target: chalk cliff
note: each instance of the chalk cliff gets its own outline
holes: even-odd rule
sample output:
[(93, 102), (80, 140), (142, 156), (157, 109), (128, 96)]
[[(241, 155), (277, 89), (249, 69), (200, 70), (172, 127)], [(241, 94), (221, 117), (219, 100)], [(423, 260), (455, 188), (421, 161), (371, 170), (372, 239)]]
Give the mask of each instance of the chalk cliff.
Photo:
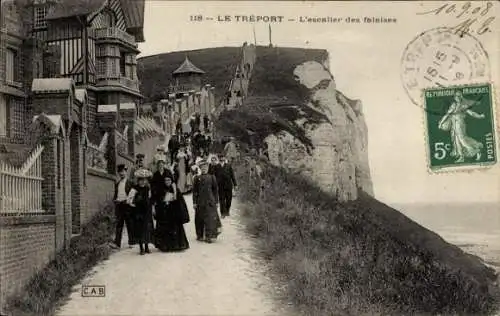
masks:
[[(278, 165), (279, 161), (277, 149), (281, 147), (284, 148), (283, 159), (283, 166), (293, 171), (299, 172), (310, 178), (317, 183), (324, 189), (337, 195), (338, 199), (344, 201), (357, 199), (357, 190), (361, 189), (373, 196), (373, 190), (370, 172), (367, 147), (368, 143), (368, 133), (363, 114), (361, 101), (349, 99), (336, 89), (335, 80), (325, 65), (316, 61), (308, 61), (296, 66), (293, 73), (297, 81), (310, 90), (310, 98), (307, 106), (321, 113), (327, 118), (325, 122), (317, 124), (311, 124), (304, 119), (300, 119), (294, 122), (304, 129), (314, 148), (311, 155), (307, 154), (305, 145), (291, 134), (285, 131), (280, 132), (281, 138), (274, 134), (270, 135), (265, 139), (268, 143), (271, 163)], [(283, 146), (277, 146), (279, 141), (283, 141)]]

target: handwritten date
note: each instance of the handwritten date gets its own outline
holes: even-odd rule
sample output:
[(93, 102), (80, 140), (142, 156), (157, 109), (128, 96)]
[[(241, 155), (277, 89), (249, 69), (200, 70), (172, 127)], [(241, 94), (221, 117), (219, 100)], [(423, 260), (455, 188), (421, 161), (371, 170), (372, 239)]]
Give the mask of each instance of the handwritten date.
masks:
[(446, 15), (453, 16), (457, 19), (465, 19), (452, 28), (461, 36), (467, 33), (475, 32), (478, 36), (492, 31), (489, 27), (496, 18), (493, 16), (488, 16), (493, 6), (493, 2), (473, 2), (469, 1), (464, 3), (456, 4), (458, 3), (446, 3), (432, 10), (417, 13), (417, 15)]

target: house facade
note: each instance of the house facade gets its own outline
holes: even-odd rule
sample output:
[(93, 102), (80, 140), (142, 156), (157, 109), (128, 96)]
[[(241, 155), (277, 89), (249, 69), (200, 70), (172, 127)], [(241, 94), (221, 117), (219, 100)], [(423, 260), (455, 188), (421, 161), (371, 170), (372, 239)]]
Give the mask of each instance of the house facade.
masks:
[(0, 23), (0, 301), (14, 291), (18, 290), (33, 273), (51, 259), (56, 251), (68, 247), (71, 237), (79, 234), (82, 226), (112, 197), (116, 167), (120, 162), (131, 166), (138, 145), (145, 141), (157, 144), (164, 133), (152, 118), (138, 116), (138, 108), (142, 101), (136, 69), (136, 57), (139, 53), (138, 43), (143, 42), (144, 0), (1, 0)]

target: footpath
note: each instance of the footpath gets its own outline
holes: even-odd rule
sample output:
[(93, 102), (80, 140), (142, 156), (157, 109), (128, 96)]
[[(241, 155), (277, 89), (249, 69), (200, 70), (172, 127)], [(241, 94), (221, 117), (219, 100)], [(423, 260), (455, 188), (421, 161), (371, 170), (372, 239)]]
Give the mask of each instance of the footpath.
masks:
[[(140, 257), (137, 247), (131, 249), (125, 246), (96, 267), (82, 283), (76, 286), (67, 303), (60, 308), (57, 315), (221, 315), (291, 315), (289, 308), (273, 299), (273, 285), (269, 279), (264, 276), (265, 266), (255, 255), (251, 239), (245, 234), (239, 217), (237, 201), (233, 201), (234, 205), (231, 216), (223, 219), (223, 231), (216, 243), (206, 244), (195, 240), (194, 217), (191, 194), (184, 197), (190, 210), (191, 222), (184, 226), (190, 243), (190, 249), (179, 253), (163, 253), (151, 246), (152, 253)], [(105, 297), (82, 297), (82, 285), (105, 285)], [(126, 237), (122, 244), (127, 245)]]

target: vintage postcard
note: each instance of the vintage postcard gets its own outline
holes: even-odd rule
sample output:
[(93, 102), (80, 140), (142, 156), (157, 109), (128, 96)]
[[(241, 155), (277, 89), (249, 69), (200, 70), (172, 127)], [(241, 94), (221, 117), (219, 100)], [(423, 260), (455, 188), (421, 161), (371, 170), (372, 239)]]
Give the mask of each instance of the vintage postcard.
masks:
[(191, 1), (124, 0), (1, 0), (0, 21), (0, 316), (33, 315), (500, 315), (500, 166), (499, 161), (500, 3), (496, 1)]

